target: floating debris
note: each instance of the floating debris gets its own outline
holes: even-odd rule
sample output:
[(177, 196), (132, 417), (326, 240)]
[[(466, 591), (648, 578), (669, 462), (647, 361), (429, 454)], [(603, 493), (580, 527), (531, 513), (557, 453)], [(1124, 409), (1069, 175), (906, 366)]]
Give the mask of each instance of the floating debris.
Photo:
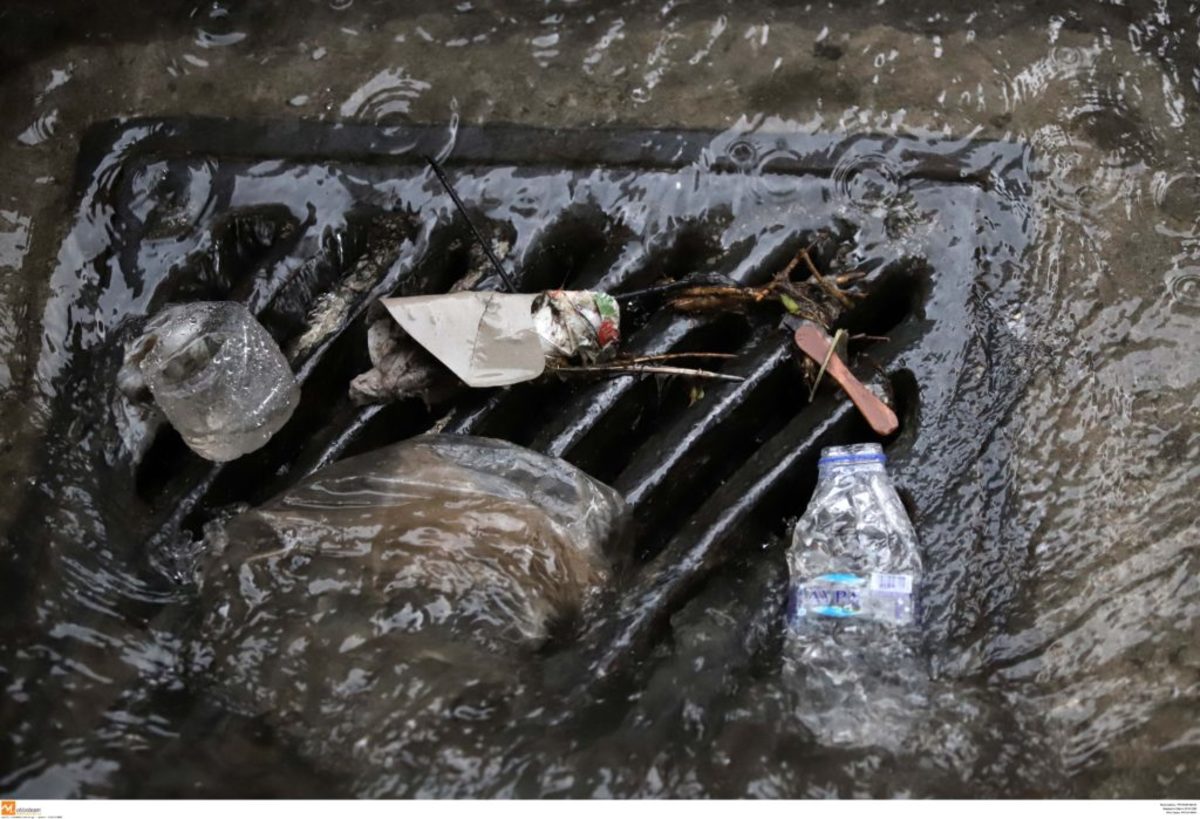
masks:
[(613, 297), (597, 291), (555, 291), (532, 294), (515, 294), (479, 291), (385, 299), (382, 304), (406, 333), (470, 387), (493, 387), (525, 382), (541, 377), (549, 364), (577, 358), (591, 364), (614, 354), (619, 340), (619, 309)]
[[(742, 311), (751, 306), (778, 303), (789, 313), (827, 326), (831, 323), (838, 309), (852, 306), (856, 293), (842, 289), (867, 275), (860, 271), (853, 271), (834, 276), (823, 276), (813, 261), (810, 248), (802, 248), (768, 283), (760, 286), (747, 286), (734, 283), (698, 283), (689, 287), (685, 281), (666, 286), (674, 290), (667, 303), (679, 312), (696, 313)], [(807, 270), (810, 278), (798, 281), (791, 278), (801, 263)], [(829, 301), (836, 303), (836, 307), (830, 306)]]
[(818, 463), (818, 482), (804, 513), (795, 526), (787, 559), (790, 577), (783, 655), (785, 668), (805, 669), (799, 677), (804, 705), (796, 716), (827, 747), (896, 747), (911, 727), (912, 712), (903, 693), (925, 683), (924, 668), (916, 648), (917, 601), (923, 569), (917, 535), (885, 466), (887, 460), (879, 443), (824, 447)]
[(836, 353), (834, 347), (834, 341), (823, 328), (809, 321), (800, 321), (795, 330), (793, 338), (800, 350), (821, 366), (821, 373), (827, 372), (847, 394), (874, 431), (881, 436), (889, 436), (899, 428), (899, 421), (892, 409), (857, 379)]
[(299, 401), (300, 392), (296, 379), (277, 343), (244, 305), (234, 302), (196, 302), (169, 306), (149, 321), (142, 335), (127, 346), (124, 365), (118, 375), (118, 387), (133, 403), (144, 406), (151, 399), (194, 452), (211, 461), (228, 461), (260, 448), (289, 420)]
[(383, 403), (400, 398), (420, 397), (428, 407), (452, 396), (457, 390), (457, 381), (431, 354), (413, 340), (390, 315), (385, 315), (372, 321), (367, 332), (367, 352), (373, 368), (353, 378), (350, 384), (349, 396), (356, 405)]

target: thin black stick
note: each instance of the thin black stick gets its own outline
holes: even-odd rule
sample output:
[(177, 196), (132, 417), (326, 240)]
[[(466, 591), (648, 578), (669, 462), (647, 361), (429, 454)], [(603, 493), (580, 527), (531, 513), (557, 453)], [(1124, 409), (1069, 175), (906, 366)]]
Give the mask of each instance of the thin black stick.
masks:
[(477, 228), (470, 218), (464, 205), (448, 178), (439, 164), (432, 156), (427, 155), (424, 157), (439, 180), (443, 185), (482, 249), (485, 253), (509, 291), (513, 293), (519, 292), (515, 284), (488, 242)]

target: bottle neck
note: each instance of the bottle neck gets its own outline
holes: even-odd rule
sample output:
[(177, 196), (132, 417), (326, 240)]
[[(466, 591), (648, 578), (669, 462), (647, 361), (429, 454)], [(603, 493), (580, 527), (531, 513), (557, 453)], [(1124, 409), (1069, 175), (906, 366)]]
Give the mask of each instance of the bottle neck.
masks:
[(886, 458), (879, 444), (858, 444), (848, 446), (828, 447), (824, 449), (818, 462), (819, 474), (824, 477), (839, 474), (869, 472), (886, 472)]

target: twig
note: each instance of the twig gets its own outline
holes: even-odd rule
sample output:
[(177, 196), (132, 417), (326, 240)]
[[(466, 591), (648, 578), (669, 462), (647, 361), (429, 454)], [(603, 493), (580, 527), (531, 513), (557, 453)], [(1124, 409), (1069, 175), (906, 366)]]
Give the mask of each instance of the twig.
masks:
[(660, 295), (681, 290), (686, 290), (701, 286), (728, 284), (728, 278), (717, 274), (696, 274), (681, 280), (654, 285), (636, 290), (612, 294), (619, 302), (623, 302), (652, 295)]
[(852, 303), (848, 296), (828, 281), (822, 275), (817, 268), (811, 257), (807, 248), (800, 250), (799, 255), (805, 263), (811, 276), (824, 291), (837, 300), (845, 307), (851, 307)]
[(730, 353), (706, 352), (699, 352), (689, 353), (684, 352), (680, 353), (674, 353), (639, 356), (623, 357), (613, 363), (630, 364), (637, 364), (686, 358), (698, 358), (729, 359), (736, 358), (736, 354)]
[(485, 253), (509, 291), (513, 293), (519, 292), (515, 284), (488, 242), (477, 228), (468, 215), (466, 208), (446, 175), (439, 164), (432, 156), (427, 155), (424, 157), (437, 177), (444, 187), (482, 249)]
[(813, 401), (817, 388), (828, 366), (830, 361), (834, 356), (837, 345), (841, 338), (847, 332), (839, 327), (836, 331), (816, 376), (811, 386), (808, 399), (810, 403)]
[(744, 377), (704, 370), (666, 366), (650, 366), (638, 364), (625, 365), (619, 364), (607, 365), (586, 365), (553, 367), (553, 372), (580, 373), (607, 373), (614, 376), (648, 374), (678, 375), (683, 376), (738, 382), (745, 381)]
[(802, 248), (776, 276), (775, 278), (781, 280), (790, 280), (791, 275), (802, 259), (808, 250)]
[[(675, 310), (694, 313), (722, 310), (739, 310), (777, 298), (789, 313), (805, 316), (823, 325), (827, 324), (820, 306), (809, 294), (814, 286), (847, 308), (853, 304), (848, 294), (839, 289), (840, 285), (852, 283), (866, 276), (863, 271), (853, 271), (832, 277), (822, 276), (812, 259), (808, 248), (801, 248), (785, 267), (777, 273), (765, 285), (749, 286), (723, 283), (708, 285), (695, 285), (681, 289), (669, 298), (668, 302)], [(801, 262), (805, 265), (811, 277), (808, 281), (793, 282), (790, 277)]]
[(748, 287), (740, 285), (695, 285), (684, 290), (681, 294), (674, 297), (671, 302), (683, 302), (689, 300), (707, 299), (712, 300), (723, 299), (728, 301), (753, 302), (760, 302), (774, 293), (771, 284), (759, 287)]
[[(866, 271), (850, 271), (845, 273), (839, 274), (832, 277), (833, 281), (839, 288), (843, 286), (865, 278), (869, 275)], [(826, 276), (826, 279), (831, 278)]]

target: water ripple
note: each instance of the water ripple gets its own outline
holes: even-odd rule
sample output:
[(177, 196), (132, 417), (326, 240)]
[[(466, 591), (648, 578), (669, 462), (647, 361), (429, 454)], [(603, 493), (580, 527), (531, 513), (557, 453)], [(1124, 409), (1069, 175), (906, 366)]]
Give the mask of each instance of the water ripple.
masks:
[(195, 29), (194, 43), (201, 48), (215, 48), (232, 46), (246, 39), (248, 33), (234, 29), (234, 18), (227, 6), (214, 2), (208, 10), (206, 22)]
[(855, 208), (867, 212), (893, 208), (900, 204), (906, 195), (906, 185), (900, 171), (887, 156), (876, 153), (844, 155), (833, 168), (832, 177), (837, 194)]
[(1167, 273), (1165, 277), (1165, 283), (1171, 298), (1173, 302), (1191, 307), (1200, 307), (1200, 267), (1191, 266), (1176, 269)]
[(32, 147), (40, 144), (51, 138), (55, 132), (58, 119), (58, 112), (56, 108), (40, 114), (30, 126), (17, 137), (18, 142), (26, 146)]
[(412, 102), (431, 87), (429, 83), (413, 78), (402, 68), (393, 68), (380, 71), (351, 95), (340, 107), (340, 116), (385, 125), (401, 124), (408, 121)]

